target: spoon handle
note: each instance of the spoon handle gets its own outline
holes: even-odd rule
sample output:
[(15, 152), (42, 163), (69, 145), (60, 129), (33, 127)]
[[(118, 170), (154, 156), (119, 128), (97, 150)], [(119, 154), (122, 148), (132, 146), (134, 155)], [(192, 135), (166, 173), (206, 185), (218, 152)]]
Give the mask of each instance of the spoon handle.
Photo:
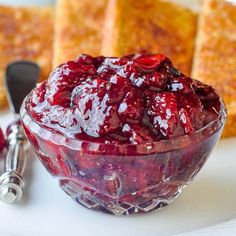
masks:
[(7, 132), (8, 136), (8, 152), (5, 161), (5, 170), (4, 174), (0, 178), (0, 197), (3, 202), (9, 203), (13, 203), (21, 199), (22, 195), (22, 189), (24, 185), (24, 181), (22, 177), (24, 170), (26, 162), (26, 153), (25, 146), (26, 138), (23, 131), (22, 127), (19, 121), (18, 121), (10, 125)]

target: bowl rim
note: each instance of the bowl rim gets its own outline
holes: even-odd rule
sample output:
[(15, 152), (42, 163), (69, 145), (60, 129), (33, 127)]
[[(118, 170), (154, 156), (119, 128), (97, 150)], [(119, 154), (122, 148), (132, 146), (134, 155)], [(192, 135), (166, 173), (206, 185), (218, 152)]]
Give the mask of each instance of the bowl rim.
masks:
[[(30, 131), (33, 132), (43, 139), (46, 139), (55, 144), (68, 147), (72, 149), (79, 150), (83, 149), (82, 144), (86, 145), (86, 149), (90, 147), (92, 151), (96, 148), (101, 146), (108, 147), (118, 148), (123, 150), (129, 148), (145, 149), (147, 151), (144, 153), (149, 154), (155, 152), (165, 152), (169, 150), (174, 150), (182, 148), (192, 143), (197, 143), (201, 142), (210, 137), (222, 128), (224, 127), (225, 122), (227, 118), (227, 110), (224, 102), (220, 96), (220, 103), (221, 105), (219, 115), (217, 119), (212, 121), (201, 128), (197, 130), (191, 134), (187, 134), (169, 139), (165, 140), (161, 140), (153, 142), (147, 142), (139, 144), (109, 144), (78, 139), (72, 137), (68, 137), (65, 135), (58, 132), (55, 132), (48, 127), (34, 120), (30, 113), (27, 112), (26, 105), (27, 101), (33, 91), (27, 95), (22, 104), (20, 111), (20, 115), (22, 123), (27, 126)], [(207, 136), (202, 134), (206, 131), (210, 131)], [(153, 149), (158, 150), (153, 152)]]

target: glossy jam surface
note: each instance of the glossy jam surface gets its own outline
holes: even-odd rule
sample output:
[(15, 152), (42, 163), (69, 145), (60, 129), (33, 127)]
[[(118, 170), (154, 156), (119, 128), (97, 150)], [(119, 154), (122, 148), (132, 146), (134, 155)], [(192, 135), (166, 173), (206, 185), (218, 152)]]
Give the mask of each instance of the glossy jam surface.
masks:
[(39, 84), (32, 94), (27, 104), (27, 109), (33, 118), (42, 125), (68, 137), (77, 139), (109, 144), (138, 144), (174, 138), (186, 134), (191, 134), (217, 118), (220, 108), (220, 102), (218, 96), (211, 87), (194, 80), (184, 75), (176, 69), (168, 58), (161, 54), (147, 55), (136, 54), (118, 58), (92, 57), (88, 55), (81, 55), (76, 61), (70, 61), (57, 67), (51, 74), (48, 81)]

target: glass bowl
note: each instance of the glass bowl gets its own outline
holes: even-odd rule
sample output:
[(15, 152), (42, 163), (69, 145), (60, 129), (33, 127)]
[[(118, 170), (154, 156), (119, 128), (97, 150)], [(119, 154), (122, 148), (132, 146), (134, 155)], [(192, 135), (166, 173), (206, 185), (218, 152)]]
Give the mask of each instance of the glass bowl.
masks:
[(192, 181), (206, 161), (221, 135), (226, 119), (226, 110), (223, 102), (221, 102), (221, 108), (218, 119), (210, 123), (201, 129), (190, 135), (187, 135), (176, 138), (150, 143), (141, 144), (117, 145), (105, 144), (68, 138), (45, 127), (35, 121), (27, 111), (25, 107), (28, 98), (26, 98), (21, 110), (21, 117), (25, 132), (35, 151), (38, 157), (50, 174), (58, 179), (61, 187), (67, 194), (80, 204), (90, 209), (96, 210), (116, 215), (129, 215), (139, 213), (144, 213), (157, 210), (169, 204), (181, 193), (182, 189)]

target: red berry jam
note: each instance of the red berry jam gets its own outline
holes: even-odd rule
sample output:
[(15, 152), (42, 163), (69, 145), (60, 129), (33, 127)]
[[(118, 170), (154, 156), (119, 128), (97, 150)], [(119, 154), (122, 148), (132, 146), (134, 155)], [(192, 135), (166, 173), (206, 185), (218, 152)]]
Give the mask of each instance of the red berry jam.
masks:
[(86, 55), (81, 55), (77, 60), (68, 62), (57, 67), (51, 74), (48, 81), (41, 83), (27, 98), (21, 110), (22, 122), (28, 138), (32, 144), (39, 158), (49, 172), (58, 178), (62, 189), (76, 201), (86, 207), (117, 215), (125, 215), (148, 212), (159, 209), (171, 202), (181, 191), (184, 186), (191, 182), (204, 164), (221, 135), (226, 117), (225, 108), (223, 103), (212, 87), (190, 78), (178, 71), (166, 56), (158, 54), (151, 55), (138, 54), (117, 58), (93, 57)]
[(6, 145), (6, 141), (5, 140), (4, 135), (1, 128), (0, 129), (0, 153), (1, 153), (3, 149), (4, 149)]
[(40, 84), (33, 93), (31, 99), (27, 104), (27, 108), (35, 120), (45, 126), (68, 137), (102, 143), (127, 144), (137, 144), (168, 139), (192, 133), (217, 118), (220, 107), (219, 97), (210, 86), (205, 85), (184, 75), (176, 69), (168, 58), (161, 54), (149, 55), (141, 55), (137, 54), (119, 58), (92, 57), (88, 55), (81, 55), (77, 60), (68, 62), (57, 67), (50, 76), (48, 81)]

